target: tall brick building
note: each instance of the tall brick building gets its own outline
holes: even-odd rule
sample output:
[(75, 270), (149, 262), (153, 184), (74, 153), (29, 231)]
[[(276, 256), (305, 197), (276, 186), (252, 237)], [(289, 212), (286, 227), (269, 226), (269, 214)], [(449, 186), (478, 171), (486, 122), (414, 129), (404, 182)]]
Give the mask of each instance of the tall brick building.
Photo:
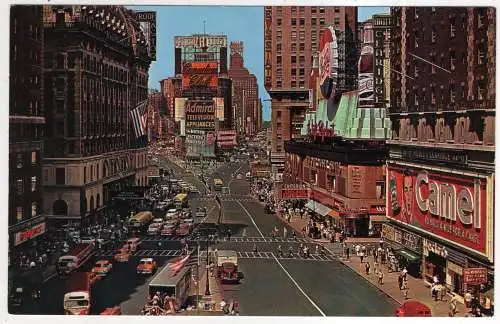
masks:
[(42, 6), (19, 6), (11, 6), (10, 27), (9, 116), (9, 184), (8, 188), (9, 196), (8, 216), (9, 232), (9, 251), (22, 249), (24, 243), (28, 242), (43, 234), (46, 228), (43, 212), (42, 162), (44, 155), (44, 148), (43, 141), (45, 122), (44, 111), (42, 62), (43, 58), (44, 36), (42, 26)]
[(248, 136), (253, 136), (259, 128), (259, 116), (260, 102), (258, 92), (258, 86), (256, 76), (248, 71), (244, 64), (244, 49), (243, 42), (239, 41), (230, 43), (230, 65), (228, 71), (228, 76), (233, 80), (233, 106), (235, 126), (237, 133)]
[[(428, 281), (435, 275), (461, 297), (468, 288), (476, 289), (478, 283), (486, 284), (486, 289), (491, 288), (493, 277), (495, 136), (495, 41), (496, 23), (495, 8), (438, 7), (391, 8), (393, 23), (391, 57), (391, 68), (409, 77), (392, 72), (390, 117), (392, 122), (392, 140), (388, 141), (390, 148), (386, 183), (387, 193), (387, 213), (390, 223), (382, 232), (386, 242), (396, 248), (414, 270)], [(486, 280), (471, 282), (468, 273), (474, 267), (476, 275)]]
[(316, 7), (295, 6), (287, 7), (264, 7), (264, 61), (265, 87), (271, 97), (271, 126), (272, 138), (270, 159), (275, 173), (283, 171), (284, 162), (284, 142), (300, 136), (300, 129), (304, 120), (306, 110), (309, 105), (308, 91), (309, 87), (308, 80), (312, 67), (315, 55), (319, 50), (321, 31), (331, 26), (343, 34), (342, 54), (343, 66), (338, 71), (344, 75), (342, 87), (344, 91), (354, 90), (356, 81), (356, 62), (357, 56), (355, 47), (357, 36), (357, 7)]
[(102, 217), (114, 193), (129, 185), (147, 185), (147, 136), (135, 137), (129, 112), (148, 96), (148, 69), (155, 52), (150, 52), (146, 40), (139, 27), (137, 13), (120, 6), (76, 6), (66, 7), (44, 6), (43, 23), (45, 36), (44, 69), (44, 90), (45, 116), (47, 121), (46, 134), (46, 152), (44, 162), (43, 179), (45, 192), (44, 206), (51, 219), (73, 220), (83, 224), (103, 221)]

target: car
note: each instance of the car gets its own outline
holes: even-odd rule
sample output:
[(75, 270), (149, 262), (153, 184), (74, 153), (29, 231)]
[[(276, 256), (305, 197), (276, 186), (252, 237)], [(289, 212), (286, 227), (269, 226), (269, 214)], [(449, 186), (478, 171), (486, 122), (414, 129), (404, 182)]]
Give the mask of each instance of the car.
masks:
[(82, 236), (84, 237), (80, 237), (78, 241), (79, 243), (83, 244), (85, 243), (90, 244), (90, 243), (94, 244), (96, 243), (96, 239), (92, 237), (88, 236)]
[(176, 217), (177, 215), (177, 210), (175, 209), (169, 209), (166, 214), (165, 217), (165, 219), (171, 219)]
[(180, 236), (184, 236), (188, 235), (191, 231), (192, 226), (188, 223), (183, 223), (185, 222), (181, 223), (176, 231), (176, 234)]
[(136, 268), (136, 270), (137, 274), (151, 274), (155, 272), (157, 267), (156, 262), (153, 258), (142, 258)]
[(194, 225), (194, 219), (192, 218), (188, 218), (183, 220), (182, 219), (182, 223), (184, 223), (188, 224), (192, 226)]
[(161, 235), (164, 236), (172, 236), (176, 234), (176, 226), (174, 225), (167, 225), (169, 224), (165, 225), (161, 231)]
[(147, 232), (148, 235), (156, 235), (161, 231), (162, 225), (162, 224), (157, 223), (153, 223), (149, 225)]
[(92, 272), (100, 276), (106, 276), (112, 268), (112, 263), (108, 260), (100, 260), (98, 261), (97, 261), (92, 269)]
[(162, 218), (154, 218), (151, 224), (152, 226), (152, 224), (163, 225), (164, 221)]
[(129, 261), (130, 257), (130, 253), (128, 248), (122, 248), (118, 249), (114, 256), (114, 260), (117, 262), (125, 262)]
[(396, 309), (396, 316), (399, 317), (432, 317), (431, 309), (427, 305), (415, 300), (405, 301), (401, 306)]

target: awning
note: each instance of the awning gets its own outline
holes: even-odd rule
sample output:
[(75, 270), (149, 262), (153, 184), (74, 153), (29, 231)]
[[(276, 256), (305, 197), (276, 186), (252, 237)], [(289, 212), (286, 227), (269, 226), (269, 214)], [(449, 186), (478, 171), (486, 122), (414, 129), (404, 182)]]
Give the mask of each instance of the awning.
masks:
[(333, 218), (340, 220), (341, 218), (339, 212), (337, 210), (333, 210), (333, 209), (327, 214)]
[(305, 206), (312, 211), (322, 216), (325, 216), (329, 214), (329, 213), (332, 209), (318, 202), (313, 200), (309, 200), (309, 201)]
[(385, 215), (386, 213), (386, 211), (385, 206), (371, 206), (370, 210), (370, 214), (381, 215), (381, 214)]
[(421, 256), (416, 254), (416, 253), (410, 251), (407, 249), (403, 248), (395, 251), (395, 253), (401, 256), (410, 262), (418, 262), (421, 258)]

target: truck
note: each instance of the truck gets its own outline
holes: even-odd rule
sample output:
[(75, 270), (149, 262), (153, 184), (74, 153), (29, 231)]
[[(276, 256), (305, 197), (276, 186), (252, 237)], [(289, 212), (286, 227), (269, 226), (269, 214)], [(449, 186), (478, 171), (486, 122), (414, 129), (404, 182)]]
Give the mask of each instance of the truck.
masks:
[(242, 278), (243, 280), (243, 273), (238, 271), (238, 260), (236, 251), (226, 250), (221, 250), (214, 253), (217, 261), (217, 277), (224, 283), (239, 283)]
[(87, 262), (94, 252), (94, 243), (83, 243), (79, 244), (74, 248), (66, 255), (59, 257), (57, 265), (57, 270), (60, 275), (67, 274), (79, 268), (86, 262)]
[(91, 297), (91, 290), (93, 285), (100, 277), (91, 272), (74, 272), (66, 281), (66, 292), (64, 296), (64, 315), (90, 315)]
[(164, 306), (165, 310), (169, 310), (172, 314), (181, 309), (186, 302), (189, 295), (191, 284), (191, 267), (188, 265), (184, 265), (181, 269), (176, 272), (171, 269), (171, 264), (169, 263), (153, 278), (149, 284), (149, 293), (151, 297), (158, 292), (161, 294), (165, 294), (170, 297), (168, 303)]

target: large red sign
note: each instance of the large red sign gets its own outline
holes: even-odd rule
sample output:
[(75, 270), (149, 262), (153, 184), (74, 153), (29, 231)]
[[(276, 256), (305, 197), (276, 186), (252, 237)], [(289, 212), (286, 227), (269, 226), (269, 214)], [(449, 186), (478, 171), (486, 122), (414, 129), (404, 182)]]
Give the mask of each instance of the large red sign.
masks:
[(45, 227), (45, 222), (38, 224), (24, 231), (16, 233), (15, 236), (14, 246), (16, 246), (29, 240), (45, 233), (46, 225)]
[(308, 193), (308, 189), (286, 189), (284, 188), (280, 190), (280, 198), (285, 200), (290, 199), (308, 199), (309, 194)]
[(182, 75), (183, 73), (182, 86), (184, 90), (192, 86), (199, 87), (201, 86), (204, 87), (216, 88), (218, 83), (218, 66), (217, 62), (186, 62), (183, 66)]
[(470, 285), (476, 285), (485, 284), (488, 282), (487, 273), (487, 269), (485, 268), (465, 268), (464, 267), (463, 272), (464, 283)]
[(487, 231), (486, 226), (486, 183), (484, 179), (440, 173), (433, 173), (422, 170), (408, 169), (403, 170), (398, 168), (389, 167), (389, 176), (388, 193), (389, 205), (387, 213), (388, 217), (435, 236), (470, 249), (485, 255)]

